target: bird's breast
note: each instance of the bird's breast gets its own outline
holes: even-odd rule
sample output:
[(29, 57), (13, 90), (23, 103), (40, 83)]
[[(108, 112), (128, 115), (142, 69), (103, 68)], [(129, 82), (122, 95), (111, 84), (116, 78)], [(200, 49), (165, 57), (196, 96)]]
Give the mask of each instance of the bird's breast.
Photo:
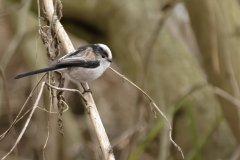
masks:
[(89, 68), (75, 67), (71, 67), (73, 68), (69, 68), (67, 72), (66, 72), (70, 79), (76, 82), (82, 82), (80, 83), (90, 82), (98, 78), (99, 77), (103, 74), (104, 70), (101, 69), (101, 67), (93, 68)]

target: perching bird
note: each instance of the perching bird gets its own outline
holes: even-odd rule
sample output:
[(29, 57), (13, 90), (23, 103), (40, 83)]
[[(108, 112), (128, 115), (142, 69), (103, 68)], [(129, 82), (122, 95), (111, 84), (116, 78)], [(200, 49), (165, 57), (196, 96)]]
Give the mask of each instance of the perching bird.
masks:
[(106, 45), (102, 44), (89, 44), (80, 47), (75, 51), (64, 56), (55, 61), (54, 61), (46, 68), (40, 69), (33, 71), (21, 74), (16, 76), (15, 79), (17, 79), (28, 76), (45, 72), (51, 71), (55, 71), (59, 70), (62, 72), (67, 74), (70, 79), (76, 82), (84, 83), (86, 82), (90, 82), (96, 79), (101, 76), (104, 72), (110, 65), (112, 61), (112, 54), (110, 50)]

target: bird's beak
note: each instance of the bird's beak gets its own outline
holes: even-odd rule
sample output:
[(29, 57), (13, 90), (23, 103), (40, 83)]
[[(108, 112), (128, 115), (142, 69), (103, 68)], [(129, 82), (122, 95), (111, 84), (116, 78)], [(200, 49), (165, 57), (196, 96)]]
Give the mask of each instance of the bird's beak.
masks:
[(112, 59), (108, 58), (107, 57), (107, 62), (108, 60), (111, 64), (112, 63)]

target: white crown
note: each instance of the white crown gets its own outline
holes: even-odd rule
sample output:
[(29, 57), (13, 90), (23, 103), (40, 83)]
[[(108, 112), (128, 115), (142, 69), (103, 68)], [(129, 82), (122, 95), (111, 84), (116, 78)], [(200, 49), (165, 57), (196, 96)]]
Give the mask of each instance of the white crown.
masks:
[(108, 46), (107, 46), (104, 44), (96, 44), (98, 45), (104, 49), (107, 53), (108, 54), (108, 58), (112, 59), (112, 55), (111, 51)]

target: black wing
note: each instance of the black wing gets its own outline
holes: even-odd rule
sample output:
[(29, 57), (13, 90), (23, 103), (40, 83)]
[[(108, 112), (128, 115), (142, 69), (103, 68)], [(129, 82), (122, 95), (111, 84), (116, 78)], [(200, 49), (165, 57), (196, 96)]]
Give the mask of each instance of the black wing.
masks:
[(68, 67), (76, 66), (80, 67), (89, 68), (95, 68), (99, 66), (100, 65), (100, 61), (97, 59), (95, 54), (93, 50), (93, 46), (92, 48), (91, 45), (87, 45), (79, 48), (74, 52), (66, 56), (58, 61), (54, 64), (55, 66)]
[(68, 58), (64, 59), (56, 64), (55, 66), (59, 68), (77, 67), (90, 68), (96, 68), (100, 65), (100, 61), (96, 60), (97, 61), (90, 61), (74, 58)]
[(92, 45), (87, 45), (79, 48), (74, 52), (68, 55), (59, 61), (55, 61), (52, 63), (51, 63), (49, 67), (32, 71), (18, 75), (14, 78), (17, 79), (32, 75), (46, 72), (51, 71), (59, 70), (64, 69), (70, 67), (76, 67), (91, 68), (95, 68), (101, 65), (99, 59), (98, 61), (93, 51), (93, 47), (90, 46)]

